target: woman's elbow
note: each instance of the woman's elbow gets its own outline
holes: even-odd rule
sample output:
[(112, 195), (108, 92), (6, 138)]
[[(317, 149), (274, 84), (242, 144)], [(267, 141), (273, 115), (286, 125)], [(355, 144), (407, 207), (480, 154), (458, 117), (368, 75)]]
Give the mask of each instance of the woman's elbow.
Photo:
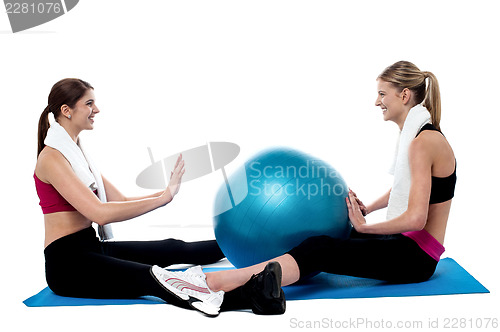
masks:
[(111, 223), (115, 221), (109, 213), (104, 212), (102, 213), (97, 213), (93, 220), (92, 218), (91, 220), (100, 226), (103, 226), (107, 224)]
[(100, 203), (100, 204), (87, 213), (84, 213), (85, 217), (100, 226), (103, 226), (112, 222), (111, 216), (110, 215), (104, 205), (104, 204)]
[(92, 221), (98, 225), (101, 226), (103, 226), (110, 223), (111, 221), (108, 219), (104, 217), (99, 217), (101, 218), (97, 217), (99, 218), (94, 218)]
[(427, 215), (420, 213), (414, 213), (410, 215), (410, 221), (409, 225), (410, 227), (410, 231), (418, 231), (422, 230), (426, 226), (427, 220)]

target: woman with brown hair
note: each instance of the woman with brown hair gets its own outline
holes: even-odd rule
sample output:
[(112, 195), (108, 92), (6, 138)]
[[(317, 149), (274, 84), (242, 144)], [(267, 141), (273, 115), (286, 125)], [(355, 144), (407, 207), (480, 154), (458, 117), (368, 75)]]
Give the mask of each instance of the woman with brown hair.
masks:
[[(93, 130), (95, 117), (100, 111), (97, 106), (93, 87), (81, 79), (64, 79), (53, 85), (48, 98), (48, 105), (41, 115), (38, 130), (38, 157), (34, 174), (35, 184), (45, 221), (45, 262), (47, 283), (53, 292), (61, 296), (96, 298), (133, 298), (148, 295), (160, 297), (168, 302), (187, 307), (160, 284), (151, 270), (153, 264), (164, 266), (180, 263), (205, 264), (216, 262), (224, 257), (215, 240), (188, 243), (174, 239), (155, 241), (99, 241), (91, 224), (98, 224), (102, 240), (109, 237), (109, 224), (130, 219), (171, 203), (178, 192), (184, 172), (184, 160), (179, 156), (168, 185), (163, 191), (143, 197), (127, 197), (97, 171), (93, 163), (81, 147), (79, 135), (83, 130)], [(49, 125), (49, 113), (53, 114), (55, 122)], [(217, 302), (218, 294), (213, 293), (213, 300)]]

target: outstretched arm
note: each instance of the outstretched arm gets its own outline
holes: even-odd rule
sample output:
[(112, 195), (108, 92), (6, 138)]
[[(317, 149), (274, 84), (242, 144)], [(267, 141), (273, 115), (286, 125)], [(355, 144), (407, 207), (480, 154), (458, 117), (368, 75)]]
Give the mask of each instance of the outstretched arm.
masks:
[(349, 190), (353, 195), (360, 209), (363, 216), (365, 216), (370, 213), (383, 208), (387, 207), (391, 189), (386, 193), (376, 200), (367, 206), (365, 206), (361, 200), (357, 197), (356, 193), (349, 189)]
[[(128, 197), (124, 195), (110, 182), (103, 176), (102, 177), (103, 181), (106, 192), (107, 199), (109, 202), (114, 201), (135, 201), (150, 198), (156, 198), (161, 196), (165, 191), (161, 191), (153, 194), (142, 196), (132, 197)], [(180, 164), (184, 165), (184, 161), (182, 159), (182, 154), (180, 154), (178, 158), (174, 167), (174, 171), (171, 172), (171, 179), (168, 188), (172, 189), (175, 184), (175, 191), (174, 196), (178, 192), (180, 184), (181, 179), (177, 179), (173, 178), (175, 170)], [(182, 169), (182, 174), (184, 174), (184, 169)]]
[(45, 178), (74, 208), (88, 219), (100, 225), (127, 220), (141, 215), (169, 203), (178, 192), (181, 180), (184, 173), (184, 161), (179, 160), (173, 173), (168, 187), (158, 195), (152, 195), (149, 197), (131, 201), (118, 200), (124, 196), (111, 189), (111, 198), (119, 201), (113, 201), (105, 203), (101, 202), (91, 191), (76, 175), (73, 171), (69, 163), (57, 150), (53, 152), (44, 156), (43, 167), (43, 171)]
[(408, 206), (407, 210), (399, 216), (393, 219), (378, 223), (368, 224), (367, 225), (354, 193), (350, 192), (346, 202), (349, 213), (349, 217), (354, 228), (360, 233), (383, 234), (396, 234), (409, 231), (414, 231), (423, 229), (426, 225), (431, 187), (431, 181), (432, 157), (425, 145), (424, 141), (415, 139), (410, 146), (409, 151), (409, 158), (411, 174), (411, 183)]
[(386, 193), (370, 204), (366, 207), (366, 214), (385, 208), (389, 205), (388, 204), (390, 193), (392, 188), (386, 192)]
[(103, 176), (102, 176), (105, 189), (107, 198), (109, 202), (116, 201), (132, 201), (144, 199), (149, 198), (153, 198), (161, 196), (163, 193), (163, 191), (158, 192), (153, 194), (142, 196), (132, 197), (128, 197), (123, 194), (110, 182)]

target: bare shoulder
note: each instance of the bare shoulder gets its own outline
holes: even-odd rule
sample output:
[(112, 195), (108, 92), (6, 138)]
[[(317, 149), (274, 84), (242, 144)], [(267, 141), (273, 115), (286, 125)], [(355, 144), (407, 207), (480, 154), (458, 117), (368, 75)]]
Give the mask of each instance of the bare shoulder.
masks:
[(40, 180), (44, 182), (50, 183), (49, 179), (51, 176), (53, 171), (59, 170), (62, 166), (64, 168), (68, 166), (70, 167), (69, 163), (61, 153), (57, 150), (50, 147), (46, 146), (41, 152), (38, 157), (35, 169), (35, 173)]
[(454, 153), (450, 145), (444, 136), (439, 131), (425, 130), (411, 142), (409, 153), (417, 159), (422, 159), (424, 158), (431, 161), (433, 176), (447, 176), (452, 172), (455, 164), (455, 158)]
[(436, 137), (426, 135), (428, 131), (424, 131), (415, 138), (411, 143), (409, 149), (409, 153), (410, 157), (413, 156), (417, 158), (417, 159), (421, 159), (425, 157), (427, 159), (432, 159), (433, 150), (436, 145), (435, 143)]
[(445, 137), (440, 132), (433, 130), (425, 130), (418, 135), (412, 142), (412, 146), (419, 149), (424, 149), (430, 153), (437, 153), (437, 154), (441, 153), (445, 150), (450, 149), (451, 151), (451, 147)]

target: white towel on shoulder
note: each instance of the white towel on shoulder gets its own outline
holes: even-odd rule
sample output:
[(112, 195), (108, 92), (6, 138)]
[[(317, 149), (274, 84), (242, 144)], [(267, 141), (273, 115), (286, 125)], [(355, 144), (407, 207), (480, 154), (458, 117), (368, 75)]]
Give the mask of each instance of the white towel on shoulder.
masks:
[(389, 199), (387, 213), (387, 220), (395, 218), (399, 216), (407, 210), (408, 206), (408, 202), (411, 183), (411, 176), (408, 153), (409, 147), (411, 143), (419, 131), (425, 124), (430, 123), (430, 112), (423, 106), (419, 104), (411, 108), (405, 120), (399, 139), (393, 164), (389, 172), (394, 176), (394, 180)]
[[(80, 180), (93, 191), (97, 190), (99, 199), (103, 202), (107, 202), (107, 200), (102, 177), (95, 164), (84, 151), (81, 145), (80, 138), (76, 144), (63, 127), (58, 122), (53, 122), (48, 130), (47, 135), (44, 141), (45, 145), (53, 148), (61, 152), (71, 165), (72, 169)], [(98, 226), (98, 232), (101, 240), (107, 240), (113, 238), (111, 227), (110, 225)]]

